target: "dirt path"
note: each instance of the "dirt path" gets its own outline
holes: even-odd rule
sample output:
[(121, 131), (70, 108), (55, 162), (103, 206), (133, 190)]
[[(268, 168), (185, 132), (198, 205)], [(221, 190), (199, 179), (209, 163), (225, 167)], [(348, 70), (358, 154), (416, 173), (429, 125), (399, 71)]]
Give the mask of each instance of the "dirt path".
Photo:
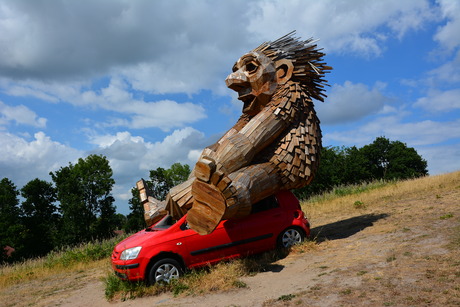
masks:
[(348, 216), (326, 216), (314, 221), (313, 234), (319, 242), (316, 249), (301, 254), (291, 255), (272, 264), (269, 271), (243, 278), (246, 288), (206, 295), (175, 298), (168, 294), (119, 302), (107, 302), (104, 298), (104, 287), (99, 277), (105, 274), (97, 271), (82, 277), (74, 276), (64, 280), (73, 280), (66, 291), (41, 293), (34, 302), (29, 302), (25, 305), (43, 306), (232, 306), (460, 306), (460, 185), (454, 189), (423, 195), (410, 195), (376, 208), (352, 211)]

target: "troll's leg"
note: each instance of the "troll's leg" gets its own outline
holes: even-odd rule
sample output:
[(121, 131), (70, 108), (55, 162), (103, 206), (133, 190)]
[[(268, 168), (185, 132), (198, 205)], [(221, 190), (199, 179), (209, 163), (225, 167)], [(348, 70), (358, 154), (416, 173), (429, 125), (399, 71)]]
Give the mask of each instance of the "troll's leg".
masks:
[(193, 205), (188, 213), (187, 220), (191, 228), (201, 234), (207, 234), (211, 233), (222, 219), (236, 218), (249, 215), (253, 203), (255, 203), (279, 191), (282, 187), (280, 175), (274, 169), (273, 165), (269, 163), (263, 163), (243, 168), (234, 172), (229, 175), (227, 180), (222, 180), (216, 185), (197, 180), (192, 183), (192, 192), (194, 199)]

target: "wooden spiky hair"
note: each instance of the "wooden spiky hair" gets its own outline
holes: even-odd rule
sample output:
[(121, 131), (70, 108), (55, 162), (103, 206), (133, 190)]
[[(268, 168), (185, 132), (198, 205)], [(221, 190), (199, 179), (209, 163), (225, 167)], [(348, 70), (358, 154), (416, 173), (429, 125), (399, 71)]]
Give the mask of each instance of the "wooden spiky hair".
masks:
[(326, 65), (322, 58), (326, 54), (319, 51), (315, 42), (312, 37), (304, 41), (299, 38), (293, 37), (296, 31), (293, 31), (272, 42), (265, 42), (253, 50), (255, 52), (261, 52), (270, 58), (275, 62), (281, 59), (288, 59), (293, 63), (294, 68), (291, 80), (296, 81), (303, 85), (310, 96), (318, 100), (323, 101), (326, 96), (323, 92), (325, 91), (324, 87), (328, 85), (326, 80), (322, 78), (333, 68)]

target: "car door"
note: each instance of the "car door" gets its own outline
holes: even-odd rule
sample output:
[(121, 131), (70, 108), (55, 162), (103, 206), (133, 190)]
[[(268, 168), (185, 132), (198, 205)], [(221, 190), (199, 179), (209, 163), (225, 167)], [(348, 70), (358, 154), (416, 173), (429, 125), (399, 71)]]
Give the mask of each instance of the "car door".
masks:
[(244, 218), (231, 221), (238, 225), (239, 242), (243, 243), (237, 246), (238, 252), (243, 255), (255, 253), (268, 250), (275, 247), (277, 236), (286, 222), (287, 217), (285, 212), (279, 205), (275, 196), (271, 196), (253, 205), (251, 214)]
[(183, 241), (188, 252), (189, 260), (188, 266), (198, 266), (219, 261), (225, 259), (238, 256), (238, 252), (233, 242), (237, 240), (236, 235), (236, 230), (233, 223), (226, 221), (221, 221), (213, 232), (207, 235), (200, 235), (193, 230), (188, 228), (186, 221), (181, 227), (183, 230)]

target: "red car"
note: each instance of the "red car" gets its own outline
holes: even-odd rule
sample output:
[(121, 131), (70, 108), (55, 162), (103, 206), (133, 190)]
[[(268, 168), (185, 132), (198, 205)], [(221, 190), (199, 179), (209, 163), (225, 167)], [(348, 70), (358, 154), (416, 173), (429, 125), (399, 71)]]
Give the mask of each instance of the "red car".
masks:
[(301, 242), (305, 237), (310, 235), (310, 227), (296, 197), (289, 191), (282, 191), (254, 205), (250, 215), (243, 218), (222, 221), (212, 233), (207, 235), (200, 235), (187, 227), (186, 215), (174, 224), (171, 217), (167, 216), (156, 224), (131, 236), (117, 244), (112, 255), (112, 265), (118, 277), (129, 280), (144, 280), (151, 284), (162, 281), (167, 283), (173, 278), (178, 278), (188, 268), (203, 266), (227, 259), (241, 257), (266, 251), (279, 247), (288, 247)]

